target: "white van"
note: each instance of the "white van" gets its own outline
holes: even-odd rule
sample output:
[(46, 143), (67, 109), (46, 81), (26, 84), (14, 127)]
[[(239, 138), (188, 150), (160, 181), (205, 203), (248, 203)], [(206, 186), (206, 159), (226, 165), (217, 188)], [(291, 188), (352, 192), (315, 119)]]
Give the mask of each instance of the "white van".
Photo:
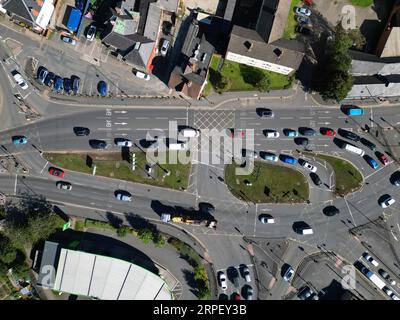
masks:
[(348, 151), (356, 154), (360, 156), (363, 156), (365, 153), (365, 151), (353, 145), (346, 143), (344, 149)]
[(185, 150), (187, 149), (187, 145), (184, 143), (170, 143), (168, 147), (169, 147), (170, 150)]
[(296, 231), (301, 234), (304, 235), (309, 235), (313, 234), (313, 231), (311, 227), (307, 227), (305, 226), (301, 228), (298, 228)]
[(200, 131), (195, 129), (190, 128), (186, 128), (181, 131), (181, 133), (182, 133), (184, 137), (189, 138), (194, 137), (198, 137), (200, 133)]

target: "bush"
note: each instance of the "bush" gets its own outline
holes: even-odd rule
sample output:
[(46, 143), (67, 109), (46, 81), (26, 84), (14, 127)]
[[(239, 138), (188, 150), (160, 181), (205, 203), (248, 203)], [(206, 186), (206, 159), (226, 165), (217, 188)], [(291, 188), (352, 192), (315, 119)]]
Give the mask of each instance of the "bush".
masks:
[(159, 233), (160, 232), (155, 232), (153, 235), (153, 243), (154, 243), (156, 247), (162, 247), (164, 246), (166, 241), (164, 236)]
[(138, 232), (138, 238), (143, 241), (143, 243), (147, 244), (148, 243), (153, 240), (153, 231), (146, 227), (141, 229)]
[(129, 232), (130, 228), (126, 226), (121, 226), (121, 227), (117, 229), (117, 233), (118, 237), (125, 237), (128, 232)]

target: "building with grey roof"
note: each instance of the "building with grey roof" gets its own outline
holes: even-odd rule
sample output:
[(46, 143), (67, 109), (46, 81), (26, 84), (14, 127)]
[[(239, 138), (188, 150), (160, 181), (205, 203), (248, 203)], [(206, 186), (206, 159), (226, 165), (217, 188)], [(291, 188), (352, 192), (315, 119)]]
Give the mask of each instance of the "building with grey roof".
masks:
[(387, 98), (399, 96), (400, 90), (400, 74), (395, 74), (384, 76), (380, 75), (366, 76), (355, 76), (353, 86), (346, 98), (349, 99), (359, 99), (382, 98)]

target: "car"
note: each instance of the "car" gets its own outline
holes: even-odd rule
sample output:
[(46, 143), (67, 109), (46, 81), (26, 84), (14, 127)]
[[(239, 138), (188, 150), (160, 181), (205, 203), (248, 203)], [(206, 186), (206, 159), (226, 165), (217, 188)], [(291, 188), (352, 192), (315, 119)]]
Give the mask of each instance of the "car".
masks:
[(163, 39), (162, 45), (160, 51), (160, 52), (162, 56), (166, 56), (169, 48), (170, 44), (169, 40), (165, 39)]
[(89, 140), (89, 144), (92, 148), (97, 149), (105, 149), (107, 148), (107, 144), (106, 141), (94, 139), (90, 139), (92, 140)]
[(368, 140), (364, 138), (361, 138), (360, 141), (363, 145), (369, 148), (370, 150), (375, 151), (376, 149), (376, 145), (371, 142)]
[(92, 23), (92, 25), (90, 25), (87, 32), (86, 37), (89, 41), (93, 41), (96, 34), (96, 25), (95, 27)]
[(396, 295), (394, 293), (390, 295), (390, 298), (393, 300), (398, 300), (396, 301), (400, 300), (400, 298)]
[(12, 72), (13, 76), (13, 77), (17, 84), (24, 90), (26, 90), (28, 87), (28, 85), (20, 73), (15, 70)]
[(131, 140), (124, 138), (116, 138), (115, 140), (115, 144), (116, 146), (127, 147), (132, 147), (132, 145), (133, 145)]
[(251, 282), (250, 269), (246, 266), (245, 265), (242, 269), (242, 274), (246, 282)]
[(268, 152), (261, 151), (260, 153), (259, 151), (260, 157), (261, 158), (265, 160), (276, 162), (278, 161), (278, 156), (275, 155), (275, 154)]
[(40, 66), (38, 69), (37, 74), (37, 79), (40, 84), (43, 84), (45, 80), (48, 73), (47, 67), (46, 69), (44, 66)]
[(227, 269), (227, 275), (230, 280), (234, 285), (235, 288), (238, 289), (239, 289), (240, 285), (239, 280), (239, 273), (237, 269), (234, 267), (232, 266)]
[(53, 87), (56, 92), (60, 93), (63, 88), (63, 79), (59, 76), (56, 75), (54, 78), (54, 87)]
[(306, 286), (305, 287), (301, 289), (297, 295), (300, 300), (308, 300), (312, 299), (312, 298), (315, 294), (315, 293), (310, 287)]
[(314, 129), (306, 127), (300, 127), (299, 130), (300, 134), (304, 135), (305, 136), (314, 136), (316, 135), (316, 131)]
[(294, 271), (292, 267), (290, 266), (289, 265), (283, 276), (283, 279), (287, 282), (289, 282), (293, 276), (295, 272)]
[(72, 76), (71, 78), (72, 82), (72, 90), (75, 95), (78, 94), (80, 82), (80, 78), (76, 76)]
[(310, 177), (313, 182), (316, 186), (320, 186), (322, 183), (322, 182), (320, 178), (316, 173), (312, 172), (310, 173)]
[(147, 74), (143, 72), (137, 70), (132, 72), (136, 75), (135, 76), (141, 79), (143, 79), (147, 81), (150, 80), (150, 75)]
[(300, 25), (307, 24), (305, 25), (310, 24), (310, 19), (307, 17), (305, 16), (299, 15), (296, 17), (296, 20)]
[(372, 257), (366, 250), (365, 252), (363, 252), (362, 256), (363, 258), (374, 266), (377, 267), (379, 266), (379, 263), (374, 259)]
[(74, 45), (76, 44), (76, 41), (72, 38), (67, 36), (63, 36), (62, 39), (62, 41), (69, 44)]
[(394, 185), (398, 187), (400, 186), (400, 171), (395, 171), (390, 177), (390, 182)]
[(390, 297), (393, 293), (393, 291), (387, 287), (386, 286), (381, 289)]
[(12, 138), (12, 142), (14, 145), (25, 144), (27, 143), (27, 138), (24, 136), (13, 136)]
[(130, 193), (126, 191), (120, 190), (116, 191), (115, 194), (116, 199), (117, 199), (121, 201), (131, 202), (132, 201), (132, 197)]
[(271, 129), (265, 129), (264, 131), (264, 135), (268, 138), (278, 138), (280, 135), (278, 131)]
[(258, 155), (256, 151), (252, 150), (242, 149), (242, 155), (243, 157), (247, 157), (253, 159), (257, 159), (258, 157)]
[(263, 118), (273, 118), (274, 116), (274, 114), (272, 110), (271, 109), (263, 108), (258, 108), (256, 111), (259, 116)]
[(53, 167), (50, 167), (48, 171), (50, 174), (61, 178), (65, 178), (64, 177), (65, 174), (63, 170)]
[(272, 216), (268, 214), (263, 214), (259, 216), (259, 219), (262, 224), (271, 224), (275, 223), (273, 216)]
[(218, 279), (221, 289), (225, 291), (227, 289), (227, 285), (226, 276), (221, 270), (218, 275)]
[(350, 140), (357, 142), (361, 140), (360, 136), (350, 131), (345, 130), (343, 129), (339, 129), (338, 131), (339, 135)]
[(103, 97), (107, 96), (108, 90), (107, 85), (105, 81), (100, 81), (98, 84), (98, 90), (99, 94)]
[(240, 295), (236, 292), (234, 292), (233, 294), (232, 292), (231, 299), (232, 300), (241, 300), (241, 299)]
[(58, 189), (67, 190), (71, 190), (72, 188), (72, 187), (71, 183), (63, 181), (58, 181), (56, 184), (56, 185)]
[(76, 0), (75, 2), (75, 6), (77, 9), (82, 11), (84, 8), (84, 0)]
[(229, 296), (226, 294), (222, 293), (219, 295), (219, 299), (217, 300), (229, 300)]
[(281, 154), (280, 157), (281, 161), (288, 164), (295, 165), (297, 162), (298, 161), (294, 158), (288, 155)]
[(239, 129), (230, 128), (229, 130), (228, 128), (228, 135), (232, 138), (239, 138), (239, 137), (243, 139), (245, 138), (245, 130)]
[(52, 72), (48, 72), (48, 73), (44, 81), (44, 83), (45, 85), (50, 87), (52, 86), (54, 82), (55, 74)]
[(364, 155), (364, 158), (367, 163), (374, 169), (377, 169), (379, 166), (376, 160), (375, 160), (371, 157), (367, 155)]
[(73, 130), (77, 137), (78, 136), (88, 136), (90, 134), (90, 130), (89, 128), (81, 127), (74, 127)]
[(305, 7), (296, 7), (295, 9), (295, 13), (300, 15), (304, 15), (308, 17), (309, 16), (311, 15), (311, 10)]
[(69, 94), (72, 89), (72, 82), (70, 78), (64, 78), (63, 80), (63, 84), (64, 92), (68, 94)]
[(328, 206), (323, 209), (323, 212), (325, 215), (330, 217), (336, 215), (340, 213), (340, 210), (334, 206), (332, 205)]
[(302, 146), (306, 147), (309, 143), (309, 142), (308, 138), (302, 137), (298, 137), (294, 138), (294, 141), (296, 145)]
[(247, 285), (246, 290), (246, 300), (252, 300), (253, 298), (253, 296), (254, 292), (252, 287)]
[(375, 153), (377, 157), (382, 164), (385, 165), (389, 164), (389, 160), (386, 155), (382, 153), (377, 151), (376, 153)]
[(389, 195), (388, 195), (384, 197), (379, 200), (379, 203), (382, 208), (386, 208), (390, 206), (395, 203), (395, 199)]
[(308, 162), (303, 159), (299, 159), (298, 161), (301, 166), (306, 169), (312, 172), (316, 172), (317, 171), (317, 167), (313, 165), (312, 165)]
[(311, 29), (307, 28), (303, 26), (296, 26), (295, 30), (298, 34), (299, 33), (306, 35), (310, 35), (311, 33)]
[(291, 129), (283, 129), (283, 132), (285, 136), (290, 137), (298, 137), (299, 133), (295, 130)]
[(395, 284), (396, 286), (396, 281), (390, 278), (389, 274), (383, 269), (379, 269), (378, 271), (379, 275), (381, 275), (383, 279), (387, 280), (390, 284), (394, 286)]
[(336, 136), (336, 131), (332, 129), (328, 128), (321, 128), (321, 130), (320, 130), (322, 135), (329, 136)]

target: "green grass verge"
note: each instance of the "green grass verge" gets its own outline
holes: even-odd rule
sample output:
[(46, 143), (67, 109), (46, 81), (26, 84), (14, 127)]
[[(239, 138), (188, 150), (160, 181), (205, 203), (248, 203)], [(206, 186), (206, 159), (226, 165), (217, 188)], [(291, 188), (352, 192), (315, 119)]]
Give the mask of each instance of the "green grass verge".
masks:
[(345, 195), (349, 193), (354, 192), (362, 186), (363, 179), (362, 175), (356, 167), (349, 162), (340, 158), (335, 157), (331, 156), (318, 154), (318, 155), (312, 154), (317, 158), (323, 159), (329, 163), (332, 167), (334, 171), (335, 175), (335, 188), (334, 192), (338, 195)]
[[(306, 179), (303, 174), (296, 170), (286, 167), (278, 165), (274, 165), (258, 161), (254, 161), (254, 171), (249, 176), (237, 175), (235, 173), (236, 164), (230, 164), (225, 167), (225, 180), (228, 187), (235, 196), (245, 201), (249, 201), (259, 203), (300, 203), (309, 200), (309, 187)], [(245, 180), (251, 181), (252, 186), (246, 186), (244, 183)]]
[(296, 37), (295, 28), (297, 24), (296, 19), (295, 21), (294, 8), (295, 6), (299, 6), (301, 2), (301, 0), (292, 0), (291, 3), (288, 16), (287, 21), (283, 35), (283, 38), (286, 39), (292, 39)]
[[(89, 154), (93, 160), (93, 164), (96, 164), (96, 175), (134, 182), (153, 185), (175, 189), (179, 190), (183, 188), (187, 188), (191, 164), (168, 164), (169, 156), (167, 152), (166, 157), (167, 164), (161, 164), (162, 169), (156, 165), (154, 169), (153, 178), (148, 178), (145, 168), (146, 162), (146, 155), (141, 151), (136, 151), (136, 167), (135, 171), (131, 171), (131, 164), (126, 161), (122, 160), (120, 152), (110, 152), (95, 154)], [(44, 157), (50, 162), (56, 166), (70, 170), (91, 174), (93, 170), (86, 165), (86, 158), (87, 154), (80, 154), (44, 153)], [(163, 169), (170, 171), (170, 175), (163, 178), (164, 173)]]
[(351, 4), (356, 5), (354, 6), (366, 7), (371, 6), (374, 2), (374, 0), (350, 0)]
[(74, 230), (79, 231), (83, 231), (85, 226), (85, 221), (81, 220), (76, 220), (75, 222), (75, 226)]
[(84, 226), (87, 228), (95, 228), (100, 229), (104, 231), (114, 231), (118, 230), (109, 223), (101, 221), (86, 219), (84, 223)]

